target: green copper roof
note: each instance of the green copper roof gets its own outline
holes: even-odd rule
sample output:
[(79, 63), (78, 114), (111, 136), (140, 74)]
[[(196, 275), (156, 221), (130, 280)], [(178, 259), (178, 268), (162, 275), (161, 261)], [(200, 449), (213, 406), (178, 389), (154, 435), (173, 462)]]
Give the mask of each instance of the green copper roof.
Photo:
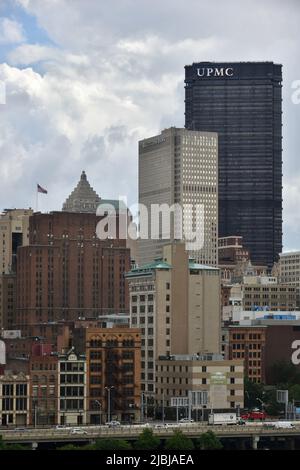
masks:
[(212, 266), (205, 265), (197, 263), (193, 260), (189, 260), (189, 269), (202, 270), (219, 270), (219, 268)]
[[(150, 263), (134, 268), (126, 274), (126, 277), (149, 276), (151, 275), (153, 271), (161, 269), (166, 270), (172, 269), (172, 266), (168, 263), (159, 258)], [(197, 270), (218, 271), (219, 268), (202, 264), (196, 263), (194, 259), (189, 259), (189, 270)]]
[(126, 277), (132, 277), (146, 275), (150, 275), (153, 271), (162, 269), (163, 270), (167, 270), (172, 269), (172, 266), (169, 264), (160, 259), (157, 259), (150, 263), (134, 268), (129, 272), (126, 275)]

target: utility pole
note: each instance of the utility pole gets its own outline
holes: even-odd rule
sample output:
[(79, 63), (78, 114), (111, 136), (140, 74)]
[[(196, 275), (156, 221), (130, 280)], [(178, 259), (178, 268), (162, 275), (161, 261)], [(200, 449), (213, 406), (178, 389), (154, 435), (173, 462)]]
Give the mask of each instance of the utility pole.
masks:
[(142, 392), (141, 395), (141, 422), (144, 422), (144, 392)]
[(111, 420), (111, 401), (110, 397), (111, 393), (111, 390), (114, 389), (114, 386), (106, 386), (105, 389), (107, 390), (108, 394), (108, 422), (112, 421)]
[(164, 390), (163, 388), (162, 395), (162, 419), (164, 425), (165, 419), (165, 410), (164, 395)]
[(101, 408), (102, 406), (100, 402), (98, 401), (100, 400), (95, 400), (95, 402), (99, 407), (99, 422), (100, 426), (102, 424), (101, 421)]
[(189, 391), (188, 398), (188, 419), (191, 420), (192, 403), (192, 393), (193, 392)]

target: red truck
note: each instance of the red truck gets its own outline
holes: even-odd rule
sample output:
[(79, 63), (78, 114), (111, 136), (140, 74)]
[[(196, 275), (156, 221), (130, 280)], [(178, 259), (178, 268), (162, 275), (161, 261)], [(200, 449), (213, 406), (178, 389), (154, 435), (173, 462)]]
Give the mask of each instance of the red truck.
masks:
[(267, 418), (267, 414), (263, 411), (250, 411), (241, 415), (241, 419), (246, 420), (264, 420)]

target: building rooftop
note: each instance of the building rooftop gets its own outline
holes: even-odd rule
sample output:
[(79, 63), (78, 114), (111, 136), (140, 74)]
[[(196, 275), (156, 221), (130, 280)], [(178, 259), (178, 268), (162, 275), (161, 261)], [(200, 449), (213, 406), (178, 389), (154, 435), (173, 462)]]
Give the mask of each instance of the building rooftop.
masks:
[(96, 213), (96, 210), (101, 200), (98, 195), (91, 186), (87, 179), (85, 171), (82, 171), (81, 177), (77, 185), (70, 195), (66, 200), (63, 206), (62, 210), (66, 212), (81, 212)]
[[(172, 266), (161, 258), (157, 258), (153, 262), (131, 269), (131, 271), (126, 274), (126, 277), (132, 277), (150, 275), (153, 271), (158, 270), (167, 270), (172, 269)], [(196, 270), (219, 271), (219, 268), (202, 264), (196, 263), (194, 259), (189, 259), (189, 270)]]
[(204, 353), (206, 354), (177, 355), (165, 355), (159, 356), (159, 360), (180, 361), (223, 361), (224, 357), (220, 354), (212, 353)]
[(151, 275), (153, 271), (158, 270), (168, 270), (172, 269), (172, 266), (168, 263), (165, 262), (161, 259), (157, 259), (152, 262), (139, 267), (134, 268), (126, 274), (126, 277), (135, 277), (140, 276)]

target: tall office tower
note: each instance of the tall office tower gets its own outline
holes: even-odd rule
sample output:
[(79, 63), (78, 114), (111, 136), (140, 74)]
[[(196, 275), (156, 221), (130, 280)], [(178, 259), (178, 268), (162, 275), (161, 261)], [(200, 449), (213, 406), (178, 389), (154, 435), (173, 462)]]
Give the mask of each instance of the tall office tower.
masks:
[[(188, 233), (191, 229), (196, 235), (195, 242), (199, 240), (199, 245), (188, 244), (189, 253), (197, 262), (213, 266), (217, 266), (217, 248), (218, 232), (217, 228), (218, 212), (218, 153), (217, 149), (218, 145), (217, 134), (208, 132), (191, 131), (173, 127), (165, 130), (159, 135), (139, 141), (139, 203), (144, 205), (147, 210), (147, 217), (140, 216), (140, 222), (148, 226), (148, 236), (139, 239), (138, 260), (140, 265), (150, 262), (157, 257), (161, 257), (163, 246), (175, 240), (185, 240), (193, 238)], [(169, 218), (171, 222), (170, 231), (166, 230), (166, 226), (161, 222), (158, 236), (153, 237), (152, 228), (155, 221), (155, 205), (160, 206), (164, 204), (170, 206), (177, 204), (182, 210), (182, 233), (178, 235), (179, 219)], [(202, 206), (204, 213), (200, 212)]]
[(30, 334), (30, 329), (38, 325), (46, 325), (50, 322), (66, 322), (86, 318), (92, 318), (96, 319), (103, 314), (127, 312), (129, 307), (128, 291), (125, 280), (124, 275), (130, 268), (130, 258), (129, 251), (126, 247), (126, 240), (116, 238), (104, 240), (97, 238), (96, 227), (101, 218), (95, 214), (64, 212), (53, 212), (48, 214), (35, 213), (30, 219), (29, 232), (29, 246), (18, 248), (17, 273), (17, 309), (15, 323), (15, 327), (22, 330), (24, 335)]
[(34, 212), (30, 209), (6, 209), (0, 216), (0, 232), (1, 236), (0, 243), (1, 248), (0, 251), (0, 272), (3, 274), (10, 274), (16, 270), (16, 258), (18, 246), (24, 245), (28, 245), (29, 241), (29, 237), (28, 233), (29, 227), (29, 218)]
[(218, 132), (219, 144), (219, 236), (243, 236), (245, 247), (250, 250), (251, 260), (256, 264), (267, 265), (271, 268), (282, 249), (282, 100), (281, 96), (282, 66), (269, 62), (254, 62), (224, 63), (200, 62), (185, 67), (185, 127), (189, 129), (214, 132)]
[(196, 263), (185, 250), (184, 243), (175, 243), (163, 247), (162, 259), (156, 259), (151, 263), (132, 269), (126, 276), (129, 284), (130, 298), (130, 325), (134, 328), (141, 328), (142, 334), (142, 387), (144, 391), (151, 393), (155, 391), (156, 360), (162, 355), (209, 353), (220, 353), (220, 274), (218, 268)]
[(13, 319), (15, 314), (16, 302), (16, 268), (17, 250), (19, 246), (28, 245), (29, 241), (29, 218), (33, 212), (31, 209), (6, 209), (0, 216), (0, 328), (10, 329), (13, 323)]

